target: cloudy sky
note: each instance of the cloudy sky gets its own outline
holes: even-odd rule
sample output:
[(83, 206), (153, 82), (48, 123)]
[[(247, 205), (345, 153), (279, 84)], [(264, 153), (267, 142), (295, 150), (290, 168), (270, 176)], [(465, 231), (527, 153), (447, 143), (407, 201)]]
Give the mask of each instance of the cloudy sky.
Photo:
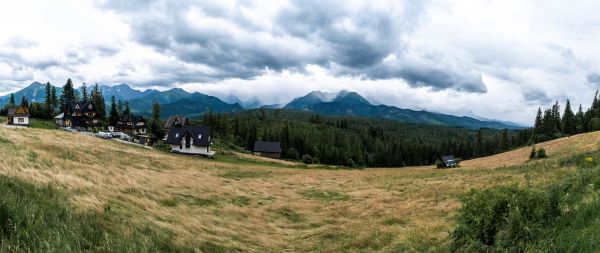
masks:
[(427, 1), (367, 1), (288, 0), (284, 1), (234, 0), (220, 1), (106, 0), (102, 1), (70, 0), (39, 1), (34, 0), (0, 2), (0, 96), (16, 91), (36, 80), (61, 85), (70, 77), (79, 85), (84, 82), (105, 84), (126, 83), (141, 89), (151, 88), (164, 90), (176, 87), (224, 97), (233, 95), (245, 100), (257, 99), (266, 104), (283, 103), (314, 90), (330, 91), (347, 90), (356, 91), (376, 103), (462, 115), (475, 115), (530, 124), (537, 109), (558, 100), (562, 103), (568, 98), (575, 104), (589, 105), (595, 90), (600, 87), (600, 27), (599, 4), (592, 1), (505, 1)]

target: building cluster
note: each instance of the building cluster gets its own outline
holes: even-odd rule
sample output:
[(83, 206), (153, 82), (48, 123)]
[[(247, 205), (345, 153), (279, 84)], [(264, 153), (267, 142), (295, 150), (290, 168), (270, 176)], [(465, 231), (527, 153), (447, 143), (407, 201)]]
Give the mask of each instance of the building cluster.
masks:
[[(164, 123), (165, 136), (163, 142), (171, 146), (171, 151), (175, 153), (206, 156), (211, 157), (216, 153), (211, 149), (212, 141), (210, 128), (205, 126), (196, 126), (190, 125), (188, 118), (178, 115), (169, 117)], [(71, 102), (66, 104), (62, 113), (54, 117), (55, 122), (57, 127), (75, 131), (91, 132), (97, 129), (103, 125), (96, 106), (93, 102), (88, 101), (86, 102)], [(107, 129), (110, 137), (116, 134), (122, 134), (130, 137), (133, 142), (144, 145), (152, 145), (157, 141), (148, 135), (148, 125), (146, 120), (143, 116), (135, 115), (122, 115), (114, 122), (109, 122)], [(252, 151), (254, 155), (278, 159), (281, 158), (281, 146), (279, 142), (272, 142), (256, 141)], [(28, 107), (20, 106), (16, 108), (9, 108), (7, 118), (7, 124), (17, 126), (28, 126), (30, 122), (29, 119), (30, 116)]]

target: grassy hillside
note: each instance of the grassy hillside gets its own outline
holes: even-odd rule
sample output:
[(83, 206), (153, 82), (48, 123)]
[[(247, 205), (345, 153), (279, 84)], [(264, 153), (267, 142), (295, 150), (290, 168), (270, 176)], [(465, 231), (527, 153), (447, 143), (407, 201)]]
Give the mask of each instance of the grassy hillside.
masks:
[[(127, 145), (74, 133), (40, 129), (0, 129), (0, 173), (19, 184), (32, 185), (33, 191), (52, 189), (65, 198), (59, 203), (66, 211), (83, 215), (73, 217), (71, 222), (86, 222), (86, 215), (106, 217), (96, 221), (101, 231), (126, 238), (132, 234), (141, 241), (139, 250), (154, 236), (170, 248), (192, 248), (207, 252), (222, 251), (280, 252), (286, 250), (297, 252), (322, 251), (444, 251), (450, 244), (449, 232), (455, 227), (456, 211), (461, 205), (459, 198), (473, 188), (480, 189), (518, 184), (543, 187), (575, 171), (576, 164), (565, 163), (566, 159), (580, 159), (580, 155), (595, 149), (600, 137), (599, 133), (588, 134), (545, 144), (550, 158), (535, 162), (526, 162), (518, 151), (504, 155), (518, 160), (507, 167), (487, 168), (497, 166), (501, 156), (464, 162), (465, 168), (449, 170), (437, 170), (425, 167), (398, 169), (339, 170), (302, 169), (274, 164), (266, 166), (260, 164), (224, 162), (170, 154)], [(31, 195), (42, 202), (43, 196)]]

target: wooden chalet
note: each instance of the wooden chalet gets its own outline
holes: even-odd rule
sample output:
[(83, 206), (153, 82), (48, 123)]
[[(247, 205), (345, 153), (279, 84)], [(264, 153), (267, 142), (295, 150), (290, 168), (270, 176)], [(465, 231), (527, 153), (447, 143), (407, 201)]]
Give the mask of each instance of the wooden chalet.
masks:
[(29, 118), (30, 116), (28, 107), (20, 106), (16, 108), (9, 108), (7, 116), (7, 125), (24, 126), (28, 126), (29, 124)]
[(210, 147), (212, 143), (210, 132), (210, 128), (205, 126), (194, 126), (186, 125), (184, 126), (174, 127), (170, 129), (165, 143), (171, 145), (172, 149), (171, 151), (177, 153), (196, 155), (200, 155), (209, 157), (213, 156), (215, 152), (211, 151)]
[(279, 159), (281, 156), (281, 146), (279, 142), (272, 142), (256, 141), (254, 145), (254, 147), (253, 151), (254, 155), (272, 158)]
[(112, 129), (113, 131), (126, 133), (130, 135), (145, 135), (147, 132), (147, 125), (146, 121), (143, 116), (127, 115), (123, 115), (118, 118), (118, 120)]
[(55, 118), (57, 123), (62, 123), (61, 126), (74, 128), (79, 130), (90, 131), (95, 127), (100, 126), (101, 123), (99, 118), (96, 106), (91, 101), (87, 102), (80, 101), (82, 102), (73, 102), (67, 103), (64, 109), (62, 116), (62, 120), (59, 118)]

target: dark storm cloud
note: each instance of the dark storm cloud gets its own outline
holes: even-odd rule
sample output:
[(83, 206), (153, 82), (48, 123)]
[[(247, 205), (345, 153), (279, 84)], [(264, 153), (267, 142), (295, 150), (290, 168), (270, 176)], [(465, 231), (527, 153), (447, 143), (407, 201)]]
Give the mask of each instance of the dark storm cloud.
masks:
[[(418, 64), (412, 65), (409, 60), (399, 61), (396, 66), (383, 62), (386, 57), (393, 55), (403, 58), (406, 48), (403, 36), (407, 36), (417, 26), (423, 11), (423, 3), (419, 1), (407, 1), (394, 8), (376, 8), (374, 4), (355, 6), (344, 1), (293, 0), (279, 11), (272, 20), (272, 26), (262, 26), (248, 18), (244, 11), (258, 3), (251, 1), (239, 1), (233, 7), (227, 8), (217, 2), (184, 0), (180, 1), (124, 1), (108, 0), (102, 6), (122, 15), (124, 20), (131, 25), (133, 38), (139, 43), (150, 46), (159, 52), (176, 57), (183, 62), (208, 66), (215, 71), (188, 75), (186, 70), (169, 69), (173, 72), (183, 72), (171, 80), (160, 80), (177, 82), (196, 81), (211, 81), (232, 78), (251, 79), (265, 73), (266, 69), (277, 71), (288, 70), (301, 72), (307, 64), (319, 65), (337, 75), (353, 75), (371, 79), (404, 79), (410, 86), (438, 89), (452, 89), (468, 92), (486, 92), (486, 87), (481, 78), (481, 73), (473, 74), (470, 68), (444, 68), (457, 64), (451, 63), (442, 66), (433, 59), (434, 65)], [(199, 20), (190, 21), (190, 15)]]
[(587, 75), (587, 80), (589, 84), (595, 87), (600, 88), (600, 74), (595, 73), (591, 73)]
[(526, 102), (531, 105), (547, 105), (551, 103), (552, 103), (552, 99), (549, 97), (547, 93), (542, 90), (531, 90), (524, 92), (523, 96)]

